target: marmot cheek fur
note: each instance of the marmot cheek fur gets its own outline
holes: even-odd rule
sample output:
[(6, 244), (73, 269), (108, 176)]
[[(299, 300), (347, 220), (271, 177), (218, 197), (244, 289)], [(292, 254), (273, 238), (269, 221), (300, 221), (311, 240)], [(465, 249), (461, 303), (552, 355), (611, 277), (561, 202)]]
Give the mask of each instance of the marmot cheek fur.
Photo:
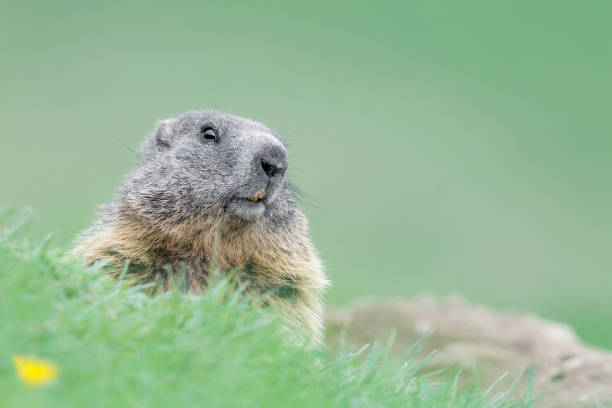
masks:
[(296, 205), (295, 198), (286, 178), (287, 154), (282, 138), (263, 124), (247, 119), (216, 111), (188, 111), (175, 118), (161, 121), (141, 146), (142, 160), (126, 177), (113, 202), (100, 208), (99, 219), (77, 239), (77, 245), (70, 253), (82, 255), (88, 263), (104, 259), (110, 259), (116, 274), (129, 261), (129, 271), (144, 281), (161, 281), (168, 288), (169, 271), (184, 273), (187, 286), (193, 290), (206, 287), (208, 271), (213, 263), (222, 270), (238, 269), (251, 290), (275, 293), (270, 302), (278, 306), (289, 323), (306, 329), (306, 336), (316, 343), (320, 342), (322, 329), (322, 291), (328, 285), (321, 263), (310, 239), (306, 218)]

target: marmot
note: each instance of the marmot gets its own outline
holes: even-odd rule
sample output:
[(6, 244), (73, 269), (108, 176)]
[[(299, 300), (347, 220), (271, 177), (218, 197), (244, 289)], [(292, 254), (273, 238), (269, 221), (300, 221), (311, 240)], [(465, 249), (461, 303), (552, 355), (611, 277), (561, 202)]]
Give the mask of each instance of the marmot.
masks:
[(188, 289), (201, 289), (206, 287), (208, 272), (213, 265), (224, 271), (236, 269), (249, 284), (248, 289), (272, 294), (271, 303), (279, 305), (283, 315), (290, 323), (306, 329), (305, 335), (314, 343), (320, 343), (322, 332), (322, 291), (328, 284), (319, 258), (309, 236), (307, 220), (297, 206), (293, 191), (286, 178), (288, 161), (286, 148), (281, 136), (256, 121), (216, 111), (191, 110), (171, 119), (160, 121), (141, 147), (142, 159), (127, 176), (112, 202), (100, 207), (98, 220), (78, 237), (72, 255), (79, 254), (89, 263), (109, 258), (114, 275), (121, 271), (125, 263), (129, 261), (128, 271), (142, 281), (161, 281), (166, 289), (172, 274), (183, 273)]

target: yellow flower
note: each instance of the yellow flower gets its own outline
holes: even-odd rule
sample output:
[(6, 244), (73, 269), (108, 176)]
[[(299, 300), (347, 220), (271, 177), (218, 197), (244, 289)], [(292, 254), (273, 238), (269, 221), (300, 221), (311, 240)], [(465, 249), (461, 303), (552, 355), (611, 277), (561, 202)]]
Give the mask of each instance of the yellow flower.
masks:
[(27, 385), (35, 387), (48, 384), (57, 378), (58, 372), (57, 366), (54, 363), (33, 357), (21, 355), (13, 355), (14, 368), (20, 379)]

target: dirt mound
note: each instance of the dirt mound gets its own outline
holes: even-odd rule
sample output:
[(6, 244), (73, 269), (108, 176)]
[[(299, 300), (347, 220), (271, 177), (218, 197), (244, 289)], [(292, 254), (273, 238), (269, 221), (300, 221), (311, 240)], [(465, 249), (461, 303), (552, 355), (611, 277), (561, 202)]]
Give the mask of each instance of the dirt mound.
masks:
[[(331, 349), (338, 345), (341, 331), (347, 325), (345, 341), (355, 345), (361, 345), (375, 341), (385, 341), (392, 330), (396, 330), (397, 336), (392, 352), (399, 357), (413, 344), (433, 329), (433, 334), (423, 342), (423, 356), (436, 349), (436, 353), (429, 364), (429, 368), (446, 368), (456, 363), (464, 370), (466, 379), (471, 382), (474, 378), (470, 377), (476, 368), (481, 384), (488, 385), (505, 373), (509, 374), (499, 387), (500, 391), (512, 382), (523, 368), (533, 365), (535, 369), (535, 381), (536, 393), (542, 397), (535, 406), (543, 408), (594, 406), (600, 407), (612, 407), (612, 354), (587, 347), (581, 344), (572, 330), (567, 326), (530, 316), (498, 312), (483, 307), (471, 305), (456, 297), (440, 301), (425, 296), (414, 300), (398, 300), (381, 302), (363, 301), (346, 308), (329, 310), (327, 317), (327, 343)], [(521, 387), (526, 386), (523, 378)]]

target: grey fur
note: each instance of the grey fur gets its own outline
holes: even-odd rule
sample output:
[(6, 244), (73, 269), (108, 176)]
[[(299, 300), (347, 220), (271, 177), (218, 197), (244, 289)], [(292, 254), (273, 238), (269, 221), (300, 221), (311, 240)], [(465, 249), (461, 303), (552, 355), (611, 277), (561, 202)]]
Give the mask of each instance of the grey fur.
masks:
[[(157, 128), (147, 139), (142, 148), (144, 160), (129, 176), (120, 192), (119, 203), (137, 201), (153, 207), (152, 213), (156, 220), (161, 216), (171, 217), (180, 205), (182, 213), (198, 216), (212, 208), (223, 207), (225, 216), (232, 216), (245, 221), (250, 221), (263, 213), (270, 221), (283, 223), (295, 208), (295, 202), (284, 176), (268, 178), (261, 167), (261, 158), (277, 161), (287, 167), (287, 154), (281, 138), (261, 123), (216, 111), (188, 111), (176, 118), (159, 122)], [(219, 134), (219, 141), (202, 140), (201, 129), (209, 126), (217, 130)], [(254, 203), (247, 199), (266, 188), (268, 192), (262, 203)], [(282, 189), (279, 199), (275, 199)]]

